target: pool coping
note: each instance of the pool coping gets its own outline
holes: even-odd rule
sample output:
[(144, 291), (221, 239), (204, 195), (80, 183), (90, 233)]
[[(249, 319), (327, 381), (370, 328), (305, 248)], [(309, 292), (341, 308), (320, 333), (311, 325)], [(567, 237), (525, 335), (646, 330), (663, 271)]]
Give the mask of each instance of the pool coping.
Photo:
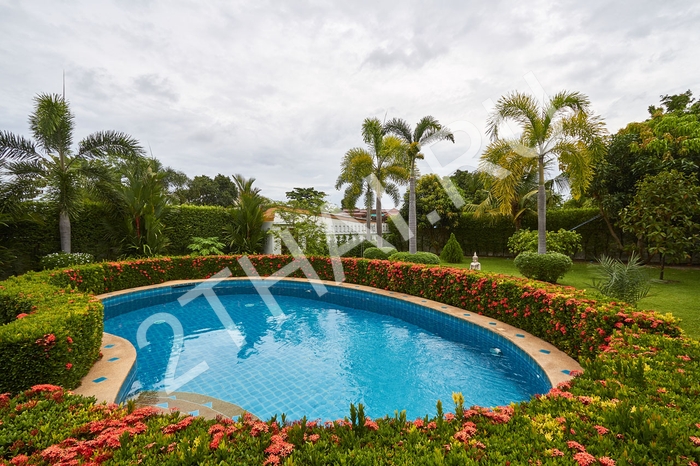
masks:
[[(572, 378), (570, 372), (583, 370), (578, 362), (551, 344), (523, 330), (489, 317), (466, 311), (457, 307), (415, 296), (352, 283), (305, 279), (305, 278), (254, 277), (255, 280), (286, 281), (304, 282), (357, 290), (394, 298), (441, 312), (469, 322), (502, 336), (519, 348), (540, 366), (553, 387)], [(88, 396), (95, 396), (98, 402), (112, 403), (116, 401), (123, 384), (129, 375), (136, 361), (136, 350), (129, 340), (104, 332), (102, 344), (103, 357), (96, 363), (82, 380), (80, 387), (73, 392)], [(162, 283), (101, 294), (96, 296), (100, 300), (129, 293), (179, 285), (189, 284), (193, 285), (207, 281), (207, 279), (194, 279), (190, 280), (175, 280)], [(221, 281), (243, 280), (250, 281), (251, 277), (229, 277)]]

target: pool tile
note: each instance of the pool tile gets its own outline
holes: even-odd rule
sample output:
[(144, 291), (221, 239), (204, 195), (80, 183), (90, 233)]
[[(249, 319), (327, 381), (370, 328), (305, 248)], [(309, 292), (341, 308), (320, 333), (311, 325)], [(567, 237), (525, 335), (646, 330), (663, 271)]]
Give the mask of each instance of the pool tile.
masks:
[(107, 377), (102, 376), (102, 377), (97, 378), (92, 381), (92, 382), (97, 383), (99, 383), (103, 382), (107, 380)]
[(108, 362), (114, 362), (119, 360), (121, 358), (117, 357), (113, 357), (113, 358), (108, 359)]
[(544, 349), (543, 349), (538, 350), (542, 353), (546, 354), (550, 354), (551, 352), (551, 351)]

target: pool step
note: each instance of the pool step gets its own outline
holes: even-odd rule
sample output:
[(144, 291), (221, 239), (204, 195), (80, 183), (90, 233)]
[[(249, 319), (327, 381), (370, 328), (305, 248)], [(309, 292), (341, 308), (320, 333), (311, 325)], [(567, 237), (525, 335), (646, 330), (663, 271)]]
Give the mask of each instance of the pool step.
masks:
[(174, 411), (178, 411), (183, 414), (188, 414), (209, 419), (214, 419), (218, 416), (230, 418), (235, 418), (242, 415), (246, 410), (236, 405), (208, 396), (194, 393), (184, 392), (145, 392), (140, 394), (136, 400), (137, 405), (142, 406), (153, 406), (165, 413), (169, 413)]

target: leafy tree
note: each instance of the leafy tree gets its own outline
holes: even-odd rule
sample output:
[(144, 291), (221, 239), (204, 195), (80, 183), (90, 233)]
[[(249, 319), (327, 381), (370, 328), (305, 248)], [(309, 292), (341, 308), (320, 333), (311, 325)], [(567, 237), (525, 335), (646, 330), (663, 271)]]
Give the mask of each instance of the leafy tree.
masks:
[(444, 140), (451, 140), (454, 144), (454, 135), (447, 129), (442, 127), (438, 121), (431, 116), (426, 116), (419, 121), (412, 132), (410, 126), (404, 119), (393, 119), (386, 123), (385, 127), (385, 131), (389, 133), (394, 134), (403, 140), (407, 145), (406, 154), (405, 154), (409, 169), (409, 230), (411, 233), (409, 240), (409, 253), (414, 255), (417, 251), (416, 195), (415, 193), (416, 173), (416, 160), (425, 158), (420, 151), (422, 145)]
[(317, 190), (312, 187), (304, 188), (295, 187), (292, 191), (285, 192), (287, 199), (296, 203), (299, 208), (309, 209), (315, 211), (320, 211), (325, 202), (327, 194)]
[[(367, 148), (353, 148), (346, 153), (341, 164), (341, 173), (336, 182), (336, 190), (347, 184), (351, 186), (351, 190), (346, 190), (346, 195), (356, 196), (353, 201), (358, 199), (363, 191), (363, 183), (370, 183), (371, 187), (375, 194), (377, 237), (377, 243), (381, 248), (382, 242), (382, 214), (381, 199), (384, 192), (390, 195), (396, 204), (399, 199), (399, 192), (396, 184), (405, 182), (408, 178), (408, 171), (405, 163), (407, 147), (401, 140), (393, 136), (387, 136), (384, 126), (377, 118), (366, 118), (362, 126), (362, 135)], [(353, 204), (352, 199), (348, 199), (344, 204)]]
[(633, 233), (640, 242), (644, 242), (648, 251), (651, 255), (659, 254), (661, 258), (660, 280), (663, 280), (665, 264), (667, 260), (676, 261), (689, 257), (689, 253), (700, 246), (700, 225), (696, 222), (694, 217), (700, 214), (700, 187), (695, 176), (687, 176), (675, 170), (668, 172), (662, 172), (654, 176), (648, 176), (637, 185), (637, 191), (631, 204), (621, 212), (621, 223), (623, 230)]
[[(538, 192), (537, 196), (538, 216), (538, 254), (546, 254), (546, 207), (545, 168), (556, 163), (568, 180), (572, 196), (577, 199), (586, 189), (593, 174), (593, 162), (602, 155), (604, 127), (601, 119), (591, 113), (589, 100), (586, 96), (577, 92), (562, 91), (553, 96), (541, 107), (533, 96), (516, 92), (500, 98), (487, 122), (487, 131), (492, 140), (482, 156), (482, 160), (492, 163), (495, 167), (494, 173), (504, 189), (496, 196), (499, 203), (509, 206), (518, 182), (533, 163), (537, 165)], [(505, 121), (513, 121), (521, 126), (522, 133), (518, 139), (500, 139), (499, 128)], [(518, 170), (498, 170), (503, 161), (509, 161), (508, 166)]]
[(666, 113), (663, 108), (649, 107), (653, 117), (643, 122), (634, 122), (629, 124), (610, 138), (605, 154), (598, 163), (589, 191), (619, 248), (623, 248), (621, 233), (614, 229), (620, 218), (620, 211), (631, 203), (638, 183), (647, 176), (652, 176), (664, 171), (676, 170), (687, 175), (700, 175), (700, 107), (697, 103), (692, 104), (691, 92), (687, 92), (677, 96), (662, 96), (662, 106), (666, 108)]
[(489, 175), (485, 173), (480, 173), (476, 171), (472, 172), (465, 170), (457, 170), (449, 177), (455, 185), (461, 189), (466, 203), (469, 204), (479, 204), (488, 198), (488, 191), (485, 186), (484, 179)]
[(222, 174), (218, 174), (213, 179), (205, 175), (196, 176), (187, 184), (187, 189), (179, 192), (180, 196), (184, 202), (196, 205), (216, 205), (226, 207), (233, 205), (238, 196), (238, 189), (234, 180)]
[(131, 158), (142, 154), (142, 149), (135, 139), (123, 133), (112, 131), (105, 131), (93, 133), (82, 140), (73, 149), (74, 116), (70, 111), (68, 102), (60, 95), (41, 94), (36, 97), (34, 111), (29, 118), (30, 128), (35, 141), (4, 131), (0, 133), (0, 161), (5, 161), (7, 170), (11, 176), (24, 180), (29, 180), (44, 189), (43, 196), (57, 207), (62, 251), (70, 253), (71, 249), (71, 237), (70, 220), (79, 214), (83, 198), (81, 188), (89, 177), (93, 161), (105, 158), (109, 155), (125, 158)]

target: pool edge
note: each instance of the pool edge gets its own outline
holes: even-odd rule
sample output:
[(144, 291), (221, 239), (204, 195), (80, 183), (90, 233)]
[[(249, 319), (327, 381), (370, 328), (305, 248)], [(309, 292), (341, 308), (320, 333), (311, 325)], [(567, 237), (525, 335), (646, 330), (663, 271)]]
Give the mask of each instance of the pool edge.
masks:
[[(327, 286), (353, 289), (397, 299), (421, 306), (470, 322), (505, 338), (538, 364), (547, 377), (551, 386), (570, 380), (572, 371), (582, 371), (579, 363), (553, 345), (523, 330), (489, 317), (468, 312), (463, 309), (423, 298), (398, 292), (394, 292), (357, 284), (299, 278), (278, 278), (260, 277), (255, 280), (288, 281), (318, 283)], [(136, 358), (136, 350), (129, 341), (104, 332), (102, 351), (105, 356), (95, 364), (75, 393), (96, 397), (98, 401), (117, 402), (118, 396), (134, 365)], [(207, 279), (193, 279), (191, 280), (174, 280), (159, 284), (127, 289), (103, 294), (95, 296), (100, 300), (129, 293), (186, 284), (206, 283)], [(125, 346), (130, 348), (131, 362), (128, 362), (129, 355), (120, 356), (113, 355), (113, 349)], [(106, 338), (118, 339), (118, 347), (107, 347)], [(249, 281), (250, 277), (229, 277), (224, 281), (243, 280)], [(110, 364), (109, 359), (119, 357), (115, 364)], [(112, 387), (118, 383), (116, 390)], [(106, 355), (109, 349), (111, 356)], [(102, 377), (106, 379), (97, 382)]]

